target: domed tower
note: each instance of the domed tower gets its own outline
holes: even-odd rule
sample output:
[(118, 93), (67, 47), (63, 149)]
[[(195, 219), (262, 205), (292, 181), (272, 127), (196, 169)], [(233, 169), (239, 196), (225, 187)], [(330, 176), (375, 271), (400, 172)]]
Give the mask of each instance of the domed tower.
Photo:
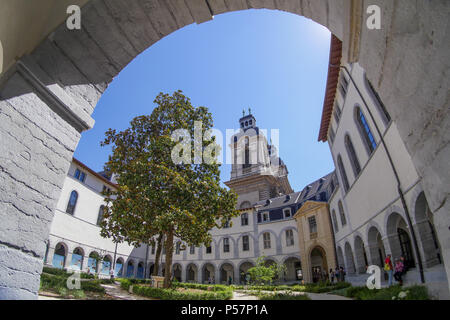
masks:
[(256, 120), (249, 109), (249, 115), (244, 115), (239, 120), (239, 131), (231, 137), (230, 146), (232, 157), (232, 161), (231, 180), (224, 183), (238, 194), (238, 209), (241, 203), (248, 202), (252, 204), (258, 201), (267, 199), (281, 195), (288, 194), (293, 192), (287, 177), (288, 173), (286, 166), (278, 156), (275, 146), (269, 144), (263, 130), (260, 130), (256, 124)]

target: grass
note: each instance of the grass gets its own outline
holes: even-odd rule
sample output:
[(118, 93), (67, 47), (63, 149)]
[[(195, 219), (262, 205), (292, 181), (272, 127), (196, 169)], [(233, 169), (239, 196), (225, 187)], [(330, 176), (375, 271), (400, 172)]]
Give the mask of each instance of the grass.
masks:
[(314, 284), (308, 284), (302, 285), (298, 284), (290, 285), (281, 285), (251, 286), (233, 286), (236, 290), (241, 290), (246, 289), (244, 290), (271, 291), (289, 291), (300, 292), (321, 293), (325, 293), (346, 288), (351, 286), (351, 284), (346, 282), (331, 283), (329, 282), (321, 282)]
[(40, 292), (50, 292), (56, 294), (62, 298), (86, 299), (91, 298), (100, 299), (105, 298), (105, 289), (100, 285), (104, 283), (112, 283), (109, 279), (104, 280), (94, 279), (93, 275), (83, 274), (80, 275), (81, 280), (80, 282), (81, 288), (70, 290), (67, 286), (67, 281), (71, 274), (66, 272), (65, 270), (53, 268), (45, 267), (40, 279)]
[(371, 290), (364, 286), (358, 287), (351, 287), (339, 290), (332, 292), (335, 294), (344, 296), (358, 300), (431, 300), (431, 298), (426, 287), (420, 285), (416, 285), (408, 287), (402, 287), (397, 285), (386, 288), (378, 289)]

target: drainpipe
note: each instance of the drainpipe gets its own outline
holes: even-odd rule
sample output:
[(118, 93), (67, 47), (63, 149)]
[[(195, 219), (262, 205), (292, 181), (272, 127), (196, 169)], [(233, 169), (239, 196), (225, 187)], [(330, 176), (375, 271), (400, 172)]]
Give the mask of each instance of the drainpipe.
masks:
[(409, 210), (407, 206), (403, 192), (401, 188), (401, 183), (396, 169), (389, 151), (379, 128), (369, 107), (368, 106), (366, 101), (355, 82), (351, 74), (346, 66), (334, 65), (330, 64), (331, 67), (337, 68), (344, 69), (349, 76), (352, 82), (364, 104), (374, 124), (383, 146), (386, 152), (396, 180), (397, 182), (397, 190), (401, 200), (403, 208), (405, 212), (409, 228), (410, 228), (414, 246), (418, 260), (421, 282), (425, 283), (424, 271), (421, 257), (414, 228), (413, 228)]

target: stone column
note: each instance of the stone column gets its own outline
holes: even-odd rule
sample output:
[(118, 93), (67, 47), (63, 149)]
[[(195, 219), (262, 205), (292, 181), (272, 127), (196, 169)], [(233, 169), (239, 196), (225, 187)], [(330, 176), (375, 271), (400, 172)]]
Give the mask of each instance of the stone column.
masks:
[(66, 269), (70, 269), (71, 264), (72, 260), (72, 252), (68, 252), (66, 255), (65, 259), (64, 268)]
[[(2, 189), (0, 193), (0, 231), (0, 299), (36, 299), (39, 287), (41, 271), (54, 210), (75, 149), (79, 141), (81, 132), (93, 126), (93, 119), (52, 79), (30, 59), (26, 58), (9, 69), (1, 78), (0, 91), (0, 143), (0, 185)], [(53, 257), (51, 249), (49, 263)], [(29, 230), (25, 234), (22, 230)]]
[(46, 266), (52, 266), (54, 253), (55, 252), (55, 248), (49, 247), (48, 253), (47, 254), (47, 258), (45, 262), (44, 262)]
[(89, 257), (87, 256), (83, 256), (82, 266), (81, 271), (86, 272), (87, 272), (88, 266)]
[(379, 249), (378, 245), (370, 245), (368, 248), (368, 259), (371, 265), (383, 266), (383, 261), (380, 261), (379, 255), (378, 251)]

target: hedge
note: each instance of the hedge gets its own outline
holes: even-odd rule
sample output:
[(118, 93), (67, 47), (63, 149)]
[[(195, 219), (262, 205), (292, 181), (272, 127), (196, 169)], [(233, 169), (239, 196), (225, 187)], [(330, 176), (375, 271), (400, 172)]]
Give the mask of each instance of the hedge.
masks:
[(329, 282), (322, 282), (324, 283), (300, 285), (299, 284), (291, 285), (281, 285), (275, 286), (277, 285), (255, 286), (232, 286), (236, 289), (254, 290), (269, 291), (292, 291), (299, 292), (322, 293), (329, 292), (331, 291), (346, 288), (351, 286), (351, 284), (346, 282), (331, 283)]
[(378, 289), (380, 290), (375, 289), (371, 290), (366, 287), (350, 287), (346, 289), (343, 293), (346, 297), (353, 298), (359, 300), (431, 300), (426, 286), (416, 285), (408, 287), (402, 287), (397, 285), (386, 288)]
[(259, 299), (262, 300), (312, 300), (306, 295), (295, 295), (291, 293), (276, 293), (274, 294), (262, 294), (258, 295)]

